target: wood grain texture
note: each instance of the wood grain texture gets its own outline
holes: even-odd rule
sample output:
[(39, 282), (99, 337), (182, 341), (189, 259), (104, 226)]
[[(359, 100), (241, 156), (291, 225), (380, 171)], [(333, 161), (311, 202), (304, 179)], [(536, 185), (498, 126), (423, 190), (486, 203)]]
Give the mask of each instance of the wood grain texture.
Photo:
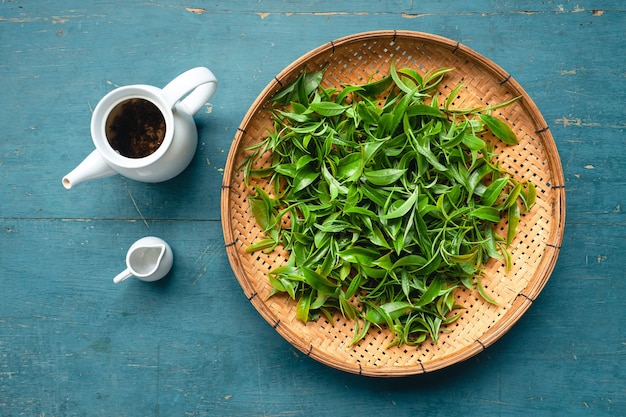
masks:
[[(0, 180), (0, 415), (91, 416), (181, 415), (186, 416), (337, 416), (363, 414), (373, 409), (382, 415), (451, 415), (623, 416), (626, 412), (626, 337), (624, 332), (626, 235), (626, 163), (626, 114), (624, 110), (626, 53), (623, 41), (626, 11), (620, 0), (423, 2), (283, 1), (173, 1), (91, 2), (72, 0), (43, 2), (0, 1)], [(233, 276), (226, 257), (220, 222), (219, 199), (224, 163), (238, 124), (257, 95), (277, 73), (304, 53), (331, 40), (354, 33), (380, 29), (402, 29), (428, 32), (454, 39), (484, 55), (512, 74), (538, 105), (557, 143), (565, 174), (567, 198), (567, 224), (559, 261), (549, 282), (527, 313), (504, 337), (474, 359), (432, 374), (390, 381), (345, 374), (310, 360), (282, 339), (253, 309)], [(161, 87), (178, 74), (198, 64), (210, 67), (221, 83), (211, 102), (196, 115), (201, 143), (194, 161), (181, 176), (162, 184), (142, 184), (117, 176), (85, 183), (67, 192), (60, 179), (93, 149), (89, 136), (90, 113), (102, 96), (117, 86), (141, 82)], [(175, 267), (167, 279), (152, 285), (135, 280), (114, 286), (111, 278), (123, 268), (125, 251), (137, 239), (150, 233), (166, 239), (175, 252)]]

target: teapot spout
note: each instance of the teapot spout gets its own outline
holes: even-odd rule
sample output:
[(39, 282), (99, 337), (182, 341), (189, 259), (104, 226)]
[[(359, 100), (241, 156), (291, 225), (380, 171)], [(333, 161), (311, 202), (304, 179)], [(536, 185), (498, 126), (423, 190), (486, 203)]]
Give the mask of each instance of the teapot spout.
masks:
[(86, 157), (79, 165), (62, 179), (62, 183), (65, 188), (69, 190), (70, 189), (77, 184), (88, 180), (102, 178), (114, 175), (117, 172), (111, 168), (100, 155), (98, 150), (94, 150), (91, 154)]

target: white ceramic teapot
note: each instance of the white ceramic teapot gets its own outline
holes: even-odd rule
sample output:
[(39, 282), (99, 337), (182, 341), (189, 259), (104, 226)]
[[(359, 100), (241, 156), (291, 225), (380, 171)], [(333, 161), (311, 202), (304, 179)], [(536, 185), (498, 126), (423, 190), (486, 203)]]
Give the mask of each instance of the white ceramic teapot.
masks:
[(117, 88), (103, 97), (94, 110), (91, 121), (91, 136), (96, 149), (79, 165), (62, 179), (63, 186), (68, 189), (83, 181), (110, 176), (119, 173), (131, 179), (146, 182), (159, 182), (168, 180), (181, 173), (191, 161), (197, 149), (197, 129), (193, 117), (212, 96), (217, 88), (217, 81), (210, 69), (198, 67), (189, 70), (178, 76), (162, 89), (147, 85), (132, 85)]

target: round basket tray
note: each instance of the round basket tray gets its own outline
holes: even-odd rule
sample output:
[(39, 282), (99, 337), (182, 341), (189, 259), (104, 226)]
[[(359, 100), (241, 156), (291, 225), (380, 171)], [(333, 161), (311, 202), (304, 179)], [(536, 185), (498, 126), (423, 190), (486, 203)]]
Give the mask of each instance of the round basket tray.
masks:
[[(512, 327), (535, 300), (547, 281), (555, 265), (562, 239), (565, 216), (565, 193), (562, 169), (555, 144), (546, 123), (535, 105), (518, 83), (500, 67), (474, 51), (452, 40), (428, 34), (408, 31), (375, 31), (348, 36), (321, 46), (304, 55), (286, 68), (267, 85), (246, 114), (235, 136), (225, 167), (221, 206), (222, 223), (228, 257), (235, 275), (248, 299), (268, 323), (291, 344), (307, 355), (329, 366), (348, 372), (371, 376), (386, 377), (419, 374), (440, 369), (470, 358), (492, 344)], [(365, 339), (351, 347), (354, 327), (352, 322), (337, 315), (333, 326), (323, 318), (304, 324), (296, 318), (296, 302), (283, 295), (268, 296), (272, 288), (267, 277), (268, 271), (285, 263), (289, 254), (276, 250), (270, 254), (245, 252), (245, 248), (263, 235), (252, 216), (241, 164), (247, 155), (246, 148), (260, 141), (272, 127), (271, 115), (265, 109), (269, 99), (298, 76), (304, 68), (309, 73), (326, 67), (323, 83), (325, 87), (364, 83), (372, 77), (376, 80), (388, 75), (393, 59), (398, 67), (408, 66), (420, 71), (443, 67), (455, 67), (438, 89), (447, 96), (460, 82), (464, 85), (454, 106), (473, 107), (504, 102), (518, 96), (523, 97), (511, 105), (497, 110), (497, 114), (512, 126), (520, 142), (518, 146), (502, 146), (497, 148), (499, 163), (519, 180), (531, 180), (537, 188), (537, 202), (531, 211), (521, 217), (517, 235), (510, 248), (514, 265), (508, 273), (501, 260), (493, 259), (487, 264), (483, 285), (498, 305), (487, 303), (475, 291), (457, 290), (457, 301), (466, 308), (461, 318), (442, 332), (436, 345), (429, 339), (417, 347), (387, 347), (392, 339), (388, 329), (371, 329)]]

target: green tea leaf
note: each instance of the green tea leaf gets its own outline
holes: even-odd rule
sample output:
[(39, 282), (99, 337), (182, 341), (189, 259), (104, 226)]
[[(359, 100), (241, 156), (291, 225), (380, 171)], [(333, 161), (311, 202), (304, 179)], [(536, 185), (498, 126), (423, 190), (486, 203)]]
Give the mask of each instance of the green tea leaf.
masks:
[(480, 117), (487, 126), (495, 136), (499, 138), (503, 143), (510, 145), (518, 145), (518, 140), (515, 134), (509, 125), (503, 121), (490, 115), (485, 114), (481, 114)]
[(392, 208), (389, 212), (381, 216), (381, 218), (386, 220), (399, 218), (407, 214), (410, 210), (415, 208), (415, 205), (417, 201), (419, 193), (418, 194), (419, 188), (415, 188), (414, 192), (411, 195), (408, 199), (397, 206)]
[(490, 207), (485, 207), (483, 206), (472, 210), (469, 214), (474, 217), (496, 223), (500, 221), (500, 212), (496, 208)]
[(341, 114), (347, 110), (350, 106), (338, 104), (333, 102), (319, 102), (317, 103), (311, 103), (310, 108), (317, 113), (322, 116), (330, 117), (337, 116)]
[[(367, 104), (363, 101), (359, 101), (356, 105), (356, 114), (364, 124), (374, 125), (378, 124), (381, 113), (381, 109), (372, 104)], [(358, 120), (355, 120), (355, 125), (359, 125)]]
[(351, 280), (346, 292), (345, 297), (349, 298), (353, 297), (359, 290), (361, 286), (362, 280), (362, 275), (358, 272)]
[(337, 176), (339, 180), (355, 181), (360, 178), (363, 168), (363, 158), (361, 152), (353, 152), (340, 159), (338, 165)]
[(513, 262), (511, 254), (504, 245), (499, 245), (505, 261), (505, 265), (507, 273), (511, 271), (513, 264)]
[(296, 176), (297, 168), (298, 167), (294, 164), (288, 163), (290, 164), (278, 164), (274, 166), (273, 165), (273, 170), (279, 174), (293, 178)]
[(306, 167), (297, 172), (293, 182), (293, 186), (292, 193), (300, 191), (306, 187), (312, 184), (319, 176), (319, 172), (316, 172), (309, 168)]
[(535, 185), (531, 182), (529, 181), (526, 185), (527, 189), (525, 195), (524, 203), (525, 207), (525, 211), (527, 211), (531, 209), (535, 204), (537, 195)]
[(421, 116), (427, 116), (442, 119), (446, 119), (447, 121), (447, 116), (442, 113), (439, 109), (431, 107), (432, 106), (421, 104), (414, 104), (407, 107), (405, 111), (405, 114), (410, 117)]
[(500, 258), (501, 256), (498, 250), (498, 242), (502, 239), (495, 232), (491, 226), (485, 227), (485, 240), (482, 246), (487, 253), (490, 258)]
[(356, 309), (355, 308), (346, 298), (343, 294), (339, 294), (339, 302), (340, 310), (343, 316), (351, 320), (355, 320), (357, 317)]
[(380, 306), (383, 311), (385, 311), (391, 320), (394, 320), (400, 317), (409, 313), (413, 309), (413, 305), (411, 303), (402, 301), (395, 301), (393, 302), (386, 303)]
[(503, 209), (507, 209), (512, 206), (512, 205), (517, 203), (517, 200), (523, 188), (521, 183), (517, 183), (509, 193), (503, 205)]
[(324, 75), (324, 70), (311, 73), (302, 72), (300, 76), (290, 84), (271, 98), (273, 102), (287, 104), (297, 99), (301, 90), (301, 85), (303, 88), (305, 93), (308, 95), (314, 92), (318, 87)]
[(312, 292), (306, 295), (302, 296), (298, 301), (296, 309), (296, 317), (301, 321), (306, 323), (309, 319), (309, 313), (311, 302)]
[(397, 72), (408, 76), (412, 78), (420, 88), (423, 88), (423, 79), (421, 75), (415, 70), (411, 68), (402, 68), (397, 70)]
[(367, 170), (362, 173), (371, 184), (382, 186), (389, 185), (395, 183), (398, 179), (402, 177), (406, 171), (406, 169), (384, 168), (386, 169), (372, 170)]
[(429, 90), (435, 87), (442, 81), (445, 74), (454, 70), (454, 68), (448, 68), (444, 67), (442, 68), (438, 68), (430, 70), (423, 76), (423, 82), (424, 86), (422, 87), (426, 90)]
[(485, 191), (482, 196), (482, 203), (487, 206), (493, 206), (503, 189), (508, 183), (509, 179), (508, 177), (503, 177), (494, 181), (489, 185)]
[(393, 326), (393, 321), (389, 315), (385, 310), (378, 306), (370, 302), (367, 307), (368, 307), (365, 316), (365, 320), (370, 323), (377, 324), (386, 324), (389, 326)]
[(267, 239), (262, 239), (246, 247), (246, 252), (251, 252), (249, 253), (255, 252), (260, 250), (271, 249), (275, 248), (278, 244), (279, 243), (275, 240), (270, 238), (265, 238)]
[(438, 296), (440, 291), (444, 288), (444, 284), (441, 278), (437, 277), (431, 283), (426, 291), (422, 295), (418, 301), (416, 305), (421, 307), (431, 303)]
[(250, 206), (251, 210), (254, 218), (261, 228), (265, 231), (268, 229), (271, 223), (272, 213), (272, 207), (270, 199), (267, 195), (261, 188), (256, 190), (258, 196), (249, 198)]
[(392, 79), (399, 89), (400, 88), (405, 94), (410, 94), (414, 93), (415, 89), (408, 86), (401, 80), (400, 76), (397, 72), (395, 64), (395, 61), (392, 61), (390, 69), (390, 74)]
[(508, 210), (508, 219), (507, 240), (506, 238), (507, 245), (510, 245), (515, 237), (517, 229), (520, 219), (520, 210), (518, 204), (513, 204)]
[(415, 267), (420, 268), (424, 266), (428, 263), (427, 259), (419, 255), (407, 255), (397, 260), (390, 269), (395, 269), (403, 267)]
[(470, 150), (475, 150), (480, 151), (484, 149), (486, 144), (484, 140), (481, 139), (474, 135), (468, 134), (464, 134), (462, 138), (462, 143), (466, 145)]
[(381, 94), (390, 88), (392, 84), (393, 80), (390, 76), (386, 76), (380, 80), (368, 83), (361, 86), (363, 95), (369, 97), (375, 97)]
[(305, 123), (309, 120), (309, 116), (304, 114), (300, 114), (292, 112), (288, 112), (279, 110), (276, 112), (285, 118), (293, 122), (301, 123)]
[(340, 258), (350, 263), (367, 265), (372, 263), (376, 259), (380, 257), (380, 253), (374, 249), (370, 249), (359, 247), (352, 247), (339, 252), (338, 255)]
[(315, 271), (311, 269), (306, 267), (302, 267), (301, 269), (305, 282), (315, 289), (321, 293), (326, 294), (332, 295), (336, 292), (338, 287), (327, 279)]
[(477, 282), (476, 287), (481, 297), (490, 304), (497, 305), (497, 303), (486, 291), (482, 284), (481, 276), (479, 273), (477, 276)]

